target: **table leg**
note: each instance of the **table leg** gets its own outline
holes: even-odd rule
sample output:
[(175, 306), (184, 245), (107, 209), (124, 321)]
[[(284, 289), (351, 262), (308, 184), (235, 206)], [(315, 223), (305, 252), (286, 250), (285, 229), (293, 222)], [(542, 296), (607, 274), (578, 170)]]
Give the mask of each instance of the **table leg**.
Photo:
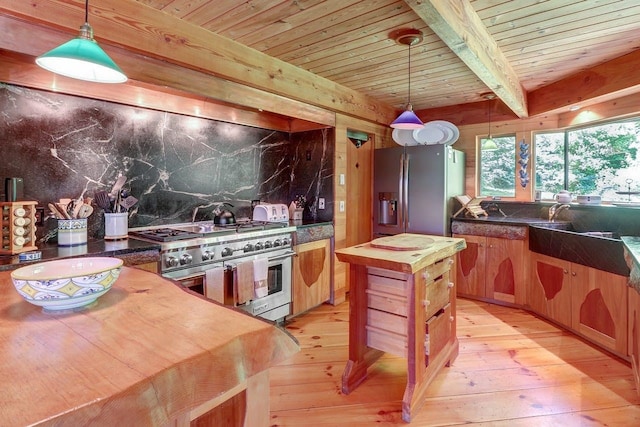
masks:
[(347, 395), (356, 388), (366, 377), (368, 367), (378, 359), (384, 352), (367, 347), (366, 327), (367, 317), (367, 296), (365, 291), (367, 287), (367, 271), (366, 266), (350, 264), (350, 271), (349, 278), (350, 282), (349, 311), (349, 360), (346, 365), (342, 378), (342, 392)]

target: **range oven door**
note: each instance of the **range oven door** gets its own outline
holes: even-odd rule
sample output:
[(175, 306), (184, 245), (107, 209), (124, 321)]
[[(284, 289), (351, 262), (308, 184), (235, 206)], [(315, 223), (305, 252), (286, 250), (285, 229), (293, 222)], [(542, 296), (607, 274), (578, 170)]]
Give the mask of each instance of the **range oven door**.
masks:
[(281, 320), (286, 316), (290, 314), (291, 298), (292, 266), (292, 256), (296, 253), (290, 250), (284, 250), (255, 256), (245, 257), (224, 263), (228, 270), (232, 272), (231, 277), (232, 282), (231, 287), (233, 291), (237, 285), (237, 280), (236, 267), (239, 263), (250, 261), (259, 257), (268, 257), (268, 263), (267, 286), (268, 292), (266, 296), (253, 299), (245, 304), (233, 304), (254, 315), (275, 321)]
[[(163, 277), (169, 278), (177, 282), (182, 286), (202, 295), (207, 296), (207, 272), (215, 268), (222, 268), (224, 267), (222, 263), (213, 263), (211, 264), (203, 265), (162, 273)], [(218, 302), (229, 304), (233, 303), (233, 299), (226, 301), (219, 300)], [(230, 280), (226, 277), (228, 273), (225, 273), (223, 280), (223, 284), (225, 284)], [(211, 299), (218, 300), (217, 298), (209, 298)]]

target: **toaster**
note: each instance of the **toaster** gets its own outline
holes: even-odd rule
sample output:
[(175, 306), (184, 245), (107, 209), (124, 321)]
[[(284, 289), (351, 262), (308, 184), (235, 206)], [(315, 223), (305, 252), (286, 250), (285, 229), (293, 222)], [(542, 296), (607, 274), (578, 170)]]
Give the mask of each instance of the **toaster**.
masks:
[(254, 207), (252, 220), (256, 221), (279, 222), (289, 222), (289, 211), (288, 207), (284, 204), (259, 204)]

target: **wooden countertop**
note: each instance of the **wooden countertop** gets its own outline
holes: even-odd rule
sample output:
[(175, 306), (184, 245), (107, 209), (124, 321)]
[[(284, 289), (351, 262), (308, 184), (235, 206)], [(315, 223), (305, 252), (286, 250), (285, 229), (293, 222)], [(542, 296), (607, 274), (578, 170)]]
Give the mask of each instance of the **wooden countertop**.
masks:
[(453, 255), (466, 247), (466, 241), (461, 238), (404, 233), (394, 236), (401, 240), (405, 240), (412, 237), (417, 239), (424, 238), (433, 239), (433, 243), (425, 249), (415, 250), (397, 250), (383, 249), (372, 246), (371, 242), (341, 249), (335, 251), (338, 260), (353, 264), (359, 264), (412, 274), (428, 266), (441, 259)]
[(225, 392), (248, 378), (287, 358), (300, 349), (292, 337), (272, 324), (189, 293), (174, 283), (155, 274), (125, 266), (114, 287), (91, 306), (79, 311), (51, 314), (23, 300), (13, 287), (9, 272), (0, 272), (0, 381), (3, 396), (0, 406), (0, 425), (164, 425), (181, 413)]

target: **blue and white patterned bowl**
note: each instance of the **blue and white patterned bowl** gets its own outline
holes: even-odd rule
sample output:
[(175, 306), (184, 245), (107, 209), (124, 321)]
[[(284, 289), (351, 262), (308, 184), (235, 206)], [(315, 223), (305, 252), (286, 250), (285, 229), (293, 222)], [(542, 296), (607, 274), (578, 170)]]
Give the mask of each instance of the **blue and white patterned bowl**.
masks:
[(64, 310), (82, 307), (91, 303), (108, 291), (119, 276), (123, 263), (121, 259), (108, 257), (87, 257), (85, 258), (74, 258), (51, 261), (25, 266), (12, 271), (11, 275), (14, 286), (18, 292), (26, 301), (42, 307), (46, 310)]

